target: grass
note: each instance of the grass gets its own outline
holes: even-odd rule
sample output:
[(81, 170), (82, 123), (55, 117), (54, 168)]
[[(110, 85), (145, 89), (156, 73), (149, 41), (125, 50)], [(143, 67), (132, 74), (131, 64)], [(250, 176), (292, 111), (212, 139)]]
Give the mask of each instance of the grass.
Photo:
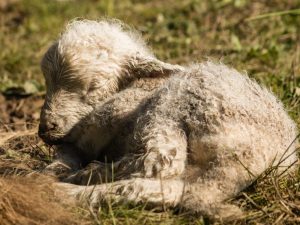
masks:
[[(200, 61), (209, 58), (221, 61), (241, 70), (246, 70), (250, 76), (273, 91), (283, 102), (293, 118), (300, 126), (300, 2), (296, 0), (264, 0), (260, 1), (240, 0), (163, 0), (144, 1), (140, 0), (103, 0), (71, 1), (21, 0), (14, 4), (0, 9), (0, 91), (5, 92), (15, 91), (30, 94), (44, 91), (44, 83), (39, 67), (39, 63), (42, 55), (59, 34), (66, 23), (71, 19), (78, 17), (93, 19), (105, 17), (114, 17), (124, 21), (142, 32), (158, 57), (166, 61), (183, 64)], [(235, 199), (231, 200), (245, 209), (248, 214), (244, 219), (236, 222), (238, 224), (283, 224), (297, 224), (300, 220), (300, 194), (299, 189), (300, 175), (280, 177), (274, 171), (267, 176), (261, 179)], [(148, 211), (140, 207), (115, 206), (109, 207), (104, 206), (100, 211), (92, 216), (92, 221), (98, 224), (209, 224), (202, 218), (181, 214), (171, 211), (160, 213)], [(49, 161), (49, 154), (41, 155), (35, 141), (32, 145), (26, 148), (29, 156), (43, 162)], [(13, 154), (17, 146), (9, 146), (5, 157), (12, 158), (21, 157)]]

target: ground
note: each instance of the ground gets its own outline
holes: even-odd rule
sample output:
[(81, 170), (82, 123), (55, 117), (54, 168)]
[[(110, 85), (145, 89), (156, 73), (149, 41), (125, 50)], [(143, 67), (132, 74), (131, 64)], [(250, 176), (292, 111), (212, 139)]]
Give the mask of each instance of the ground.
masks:
[[(140, 31), (153, 49), (158, 58), (173, 63), (188, 64), (208, 59), (219, 60), (249, 74), (252, 78), (273, 91), (284, 104), (292, 118), (300, 125), (300, 0), (263, 0), (259, 1), (241, 0), (155, 0), (151, 1), (135, 0), (89, 0), (85, 1), (51, 0), (2, 0), (0, 4), (0, 77), (0, 155), (0, 173), (4, 176), (14, 173), (21, 176), (32, 171), (39, 171), (51, 162), (53, 154), (52, 148), (44, 144), (36, 135), (36, 128), (39, 118), (39, 111), (42, 104), (45, 87), (39, 65), (42, 55), (60, 33), (63, 27), (70, 19), (77, 18), (99, 19), (105, 17), (113, 17), (121, 20)], [(228, 200), (240, 206), (246, 212), (245, 217), (234, 222), (236, 224), (300, 224), (300, 194), (299, 190), (300, 174), (289, 174), (277, 175), (275, 169), (260, 178), (250, 187), (234, 199)], [(210, 224), (210, 222), (198, 215), (191, 215), (175, 210), (156, 212), (147, 210), (142, 206), (117, 206), (109, 204), (99, 208), (98, 212), (92, 213), (85, 219), (94, 224)]]

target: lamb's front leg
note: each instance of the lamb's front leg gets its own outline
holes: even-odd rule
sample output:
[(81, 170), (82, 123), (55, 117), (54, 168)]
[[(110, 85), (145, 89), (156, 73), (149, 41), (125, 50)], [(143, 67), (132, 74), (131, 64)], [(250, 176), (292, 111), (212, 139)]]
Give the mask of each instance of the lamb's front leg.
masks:
[(171, 120), (164, 120), (163, 123), (152, 120), (154, 122), (149, 125), (144, 124), (141, 119), (141, 123), (137, 122), (134, 132), (135, 143), (136, 143), (133, 149), (140, 149), (140, 151), (136, 150), (133, 150), (134, 153), (128, 153), (118, 161), (113, 163), (109, 163), (93, 162), (81, 170), (77, 171), (64, 180), (66, 182), (83, 185), (90, 184), (96, 184), (134, 177), (161, 178), (169, 178), (181, 175), (184, 170), (187, 156), (187, 140), (184, 132), (177, 123)]
[(184, 132), (176, 122), (171, 120), (165, 120), (161, 121), (157, 120), (152, 120), (148, 125), (144, 125), (142, 121), (141, 127), (137, 126), (135, 130), (136, 137), (141, 144), (142, 151), (144, 151), (144, 155), (142, 156), (143, 166), (142, 171), (144, 177), (155, 177), (168, 178), (176, 176), (181, 175), (184, 170), (187, 157), (187, 140), (186, 136)]

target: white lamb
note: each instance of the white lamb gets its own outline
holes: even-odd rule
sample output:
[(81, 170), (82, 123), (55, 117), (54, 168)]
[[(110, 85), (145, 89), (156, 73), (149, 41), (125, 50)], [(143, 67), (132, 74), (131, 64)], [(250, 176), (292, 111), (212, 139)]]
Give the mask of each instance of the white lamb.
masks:
[[(157, 60), (149, 51), (140, 39), (126, 30), (118, 23), (103, 21), (81, 21), (72, 23), (58, 41), (46, 54), (41, 65), (47, 82), (47, 97), (41, 114), (40, 135), (45, 141), (73, 145), (87, 161), (96, 160), (105, 155), (110, 161), (114, 161), (114, 175), (119, 181), (89, 187), (63, 183), (57, 184), (70, 198), (89, 197), (92, 204), (96, 204), (108, 198), (112, 198), (117, 201), (145, 202), (175, 207), (179, 206), (211, 216), (226, 218), (240, 211), (236, 207), (223, 203), (226, 199), (233, 196), (250, 184), (269, 167), (280, 164), (283, 169), (291, 167), (297, 162), (295, 138), (297, 134), (295, 123), (289, 118), (282, 105), (271, 93), (246, 76), (223, 65), (208, 62), (184, 68), (163, 63)], [(71, 176), (67, 180), (81, 183), (88, 175), (85, 169)], [(173, 74), (169, 79), (146, 79), (152, 76), (160, 77), (165, 74)], [(95, 169), (101, 174), (105, 165), (99, 164)]]

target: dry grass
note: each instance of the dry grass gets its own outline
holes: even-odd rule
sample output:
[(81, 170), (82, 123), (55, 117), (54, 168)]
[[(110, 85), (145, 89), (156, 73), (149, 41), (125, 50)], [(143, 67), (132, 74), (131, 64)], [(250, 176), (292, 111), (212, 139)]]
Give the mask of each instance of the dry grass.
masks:
[(73, 211), (70, 205), (66, 206), (62, 204), (59, 200), (54, 198), (54, 192), (51, 185), (52, 181), (48, 178), (39, 175), (23, 177), (17, 176), (7, 178), (3, 177), (0, 178), (0, 187), (1, 191), (0, 196), (0, 220), (2, 225), (15, 225), (19, 224), (26, 225), (35, 225), (46, 224), (53, 225), (59, 224), (63, 225), (78, 224), (88, 224), (88, 222), (83, 220), (80, 214), (76, 214), (74, 208)]
[[(51, 184), (56, 181), (54, 178), (40, 174), (41, 170), (49, 163), (53, 153), (49, 147), (44, 146), (38, 138), (36, 132), (36, 128), (25, 130), (1, 132), (0, 157), (0, 217), (1, 225), (32, 225), (47, 224), (51, 225), (62, 224), (68, 225), (73, 224), (92, 224), (89, 213), (83, 209), (70, 202), (66, 203), (66, 199), (58, 199), (55, 193), (56, 191)], [(45, 153), (42, 148), (47, 149)]]
[[(235, 222), (237, 224), (245, 224), (243, 223), (252, 224), (263, 223), (274, 224), (297, 224), (300, 220), (300, 209), (299, 205), (300, 197), (299, 186), (300, 182), (299, 173), (299, 169), (297, 165), (299, 161), (295, 161), (294, 164), (294, 169), (287, 171), (289, 169), (280, 170), (280, 163), (272, 166), (263, 174), (249, 187), (238, 196), (231, 200), (231, 202), (240, 206), (245, 211), (245, 215), (243, 219)], [(282, 162), (289, 156), (283, 156), (281, 162)], [(300, 148), (299, 146), (295, 151), (299, 152)], [(295, 141), (299, 138), (299, 134), (295, 140)]]

